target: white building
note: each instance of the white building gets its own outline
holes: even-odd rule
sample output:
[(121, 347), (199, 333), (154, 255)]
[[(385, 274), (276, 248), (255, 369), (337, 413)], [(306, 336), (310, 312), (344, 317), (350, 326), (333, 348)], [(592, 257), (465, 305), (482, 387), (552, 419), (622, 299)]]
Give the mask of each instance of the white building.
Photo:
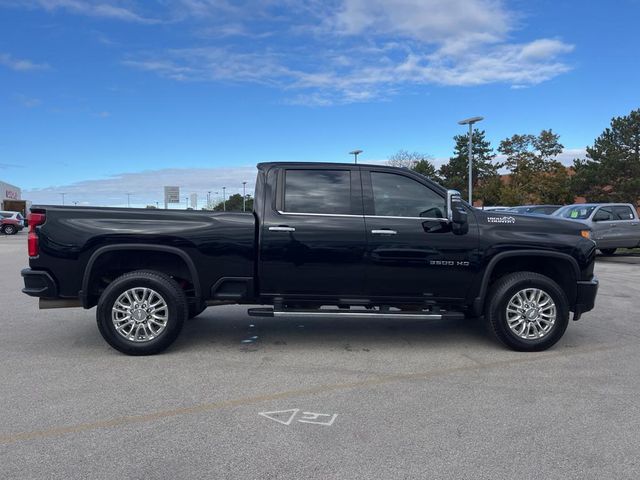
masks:
[(0, 209), (4, 208), (3, 206), (5, 202), (22, 200), (21, 195), (21, 190), (19, 187), (0, 181)]
[(21, 200), (21, 190), (19, 187), (0, 181), (0, 200), (4, 201), (5, 200)]

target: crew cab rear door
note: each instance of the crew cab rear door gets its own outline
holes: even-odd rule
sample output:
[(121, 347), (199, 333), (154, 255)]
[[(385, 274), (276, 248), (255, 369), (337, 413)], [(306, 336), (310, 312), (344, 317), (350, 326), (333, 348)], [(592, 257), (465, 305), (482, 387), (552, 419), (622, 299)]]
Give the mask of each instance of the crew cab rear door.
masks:
[(632, 247), (637, 246), (640, 242), (640, 226), (636, 214), (629, 205), (614, 205), (612, 208), (615, 220), (616, 236), (619, 240), (620, 245), (624, 247)]
[(364, 291), (364, 256), (366, 244), (359, 168), (339, 165), (324, 166), (302, 165), (272, 168), (267, 176), (268, 192), (272, 192), (265, 206), (260, 235), (259, 281), (261, 294), (266, 296), (309, 299), (314, 298), (345, 298), (362, 295)]

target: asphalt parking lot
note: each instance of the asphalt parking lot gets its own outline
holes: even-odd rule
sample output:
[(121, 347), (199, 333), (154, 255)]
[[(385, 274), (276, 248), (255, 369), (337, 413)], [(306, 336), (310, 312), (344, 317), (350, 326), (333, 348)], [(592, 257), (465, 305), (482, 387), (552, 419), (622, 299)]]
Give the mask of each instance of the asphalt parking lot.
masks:
[(130, 358), (111, 349), (98, 334), (93, 310), (71, 309), (38, 311), (36, 300), (22, 295), (19, 270), (27, 264), (25, 233), (11, 237), (0, 236), (0, 389), (0, 479), (61, 478), (131, 478), (370, 479), (375, 478), (526, 479), (640, 479), (640, 336), (638, 307), (640, 273), (638, 257), (604, 259), (595, 266), (601, 283), (596, 309), (570, 325), (561, 342), (550, 351), (532, 354), (509, 352), (490, 337), (475, 320), (421, 322), (324, 320), (297, 322), (249, 318), (243, 308), (210, 309), (186, 325), (180, 339), (167, 353), (152, 357)]

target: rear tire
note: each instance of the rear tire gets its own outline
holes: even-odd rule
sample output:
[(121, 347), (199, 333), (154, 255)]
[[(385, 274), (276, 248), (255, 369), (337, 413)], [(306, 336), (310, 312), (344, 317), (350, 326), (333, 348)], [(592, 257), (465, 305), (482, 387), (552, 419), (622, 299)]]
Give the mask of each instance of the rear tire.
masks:
[(183, 291), (175, 281), (167, 275), (159, 272), (145, 270), (126, 273), (111, 282), (100, 297), (97, 308), (97, 322), (99, 330), (105, 340), (116, 350), (129, 355), (152, 355), (163, 351), (173, 343), (179, 334), (188, 315), (187, 300)]
[(610, 256), (614, 255), (617, 249), (618, 248), (609, 248), (605, 249), (600, 249), (601, 253), (606, 256)]
[(569, 319), (569, 307), (565, 293), (555, 281), (543, 275), (532, 272), (519, 272), (506, 275), (495, 282), (490, 291), (486, 306), (485, 317), (491, 330), (500, 341), (510, 348), (517, 351), (542, 351), (548, 349), (560, 340), (567, 327)]
[(13, 235), (17, 233), (17, 228), (12, 225), (5, 225), (3, 228), (3, 233), (5, 233), (7, 235)]

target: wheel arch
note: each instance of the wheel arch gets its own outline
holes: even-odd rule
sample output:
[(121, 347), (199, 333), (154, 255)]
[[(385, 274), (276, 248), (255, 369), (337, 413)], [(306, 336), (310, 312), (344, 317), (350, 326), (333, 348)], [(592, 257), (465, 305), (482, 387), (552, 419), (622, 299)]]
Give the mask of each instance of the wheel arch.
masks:
[(516, 251), (502, 252), (494, 256), (489, 262), (476, 289), (478, 293), (473, 302), (472, 308), (475, 315), (481, 315), (484, 310), (486, 296), (492, 283), (499, 278), (509, 273), (520, 271), (530, 271), (547, 276), (558, 283), (567, 297), (570, 306), (574, 306), (577, 294), (577, 282), (580, 277), (580, 269), (576, 260), (566, 253), (541, 250), (518, 250)]
[[(107, 260), (115, 258), (122, 258), (134, 252), (136, 259), (136, 263), (124, 269), (121, 273), (143, 269), (152, 269), (156, 268), (160, 272), (167, 273), (167, 269), (174, 272), (184, 269), (184, 273), (189, 274), (187, 279), (191, 282), (195, 299), (198, 303), (202, 301), (202, 291), (197, 269), (191, 257), (185, 252), (177, 247), (149, 244), (120, 244), (100, 247), (89, 257), (83, 276), (80, 298), (84, 308), (90, 308), (97, 303), (96, 293), (92, 290), (96, 277), (96, 273)], [(172, 258), (168, 265), (164, 266), (159, 263), (159, 258)]]

